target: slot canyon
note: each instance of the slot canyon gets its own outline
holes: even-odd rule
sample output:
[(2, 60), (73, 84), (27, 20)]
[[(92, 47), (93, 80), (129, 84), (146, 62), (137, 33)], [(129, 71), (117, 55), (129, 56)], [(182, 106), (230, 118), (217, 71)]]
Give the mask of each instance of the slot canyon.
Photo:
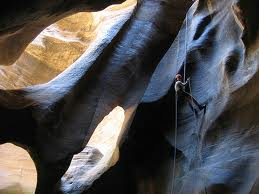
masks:
[[(0, 190), (0, 194), (195, 194), (259, 194), (259, 21), (259, 1), (254, 0), (87, 0), (62, 1), (58, 0), (3, 0), (0, 15)], [(181, 89), (183, 93), (178, 93), (175, 77), (180, 74), (186, 83)], [(196, 108), (197, 103), (202, 104), (204, 109)], [(191, 95), (189, 101), (184, 94)]]

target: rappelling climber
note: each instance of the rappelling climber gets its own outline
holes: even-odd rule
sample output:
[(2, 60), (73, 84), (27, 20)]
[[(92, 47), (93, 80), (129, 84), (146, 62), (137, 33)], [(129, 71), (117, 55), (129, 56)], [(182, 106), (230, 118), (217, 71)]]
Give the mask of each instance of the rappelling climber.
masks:
[(177, 94), (178, 96), (179, 94), (179, 97), (183, 96), (192, 106), (193, 102), (199, 109), (200, 111), (203, 110), (204, 110), (204, 114), (206, 111), (206, 105), (203, 105), (199, 104), (197, 100), (190, 94), (185, 91), (185, 86), (189, 83), (190, 79), (189, 77), (186, 81), (187, 82), (182, 82), (182, 76), (179, 74), (177, 74), (175, 78), (176, 79), (175, 86), (175, 90)]

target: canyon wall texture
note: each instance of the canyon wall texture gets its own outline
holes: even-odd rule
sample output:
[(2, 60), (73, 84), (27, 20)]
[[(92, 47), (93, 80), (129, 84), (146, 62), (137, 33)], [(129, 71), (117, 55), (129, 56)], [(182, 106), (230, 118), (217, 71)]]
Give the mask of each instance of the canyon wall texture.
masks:
[[(15, 51), (13, 55), (2, 52), (1, 63), (5, 65), (16, 62), (13, 66), (1, 67), (3, 78), (0, 93), (0, 143), (11, 142), (27, 150), (35, 163), (37, 174), (36, 193), (74, 193), (101, 194), (105, 193), (122, 194), (169, 194), (173, 193), (190, 194), (208, 193), (255, 194), (259, 192), (258, 183), (258, 123), (258, 72), (259, 54), (257, 1), (235, 0), (200, 0), (195, 2), (170, 0), (143, 0), (137, 2), (129, 1), (117, 7), (109, 8), (99, 13), (81, 13), (54, 24), (41, 33), (39, 38), (34, 40), (21, 55), (27, 45), (42, 29), (68, 13), (77, 12), (72, 8), (82, 4), (71, 6), (64, 6), (61, 12), (57, 11), (56, 17), (48, 22), (35, 18), (36, 24), (39, 20), (42, 25), (33, 35), (24, 33), (24, 28), (17, 24), (24, 23), (34, 26), (27, 19), (40, 12), (43, 18), (48, 12), (33, 10), (32, 15), (21, 11), (24, 20), (15, 19), (11, 26), (7, 15), (0, 31), (11, 33), (10, 40), (3, 32), (1, 45), (5, 45), (6, 51)], [(180, 96), (176, 97), (174, 89), (174, 77), (179, 72), (190, 79), (190, 85), (185, 89), (201, 103), (207, 106), (206, 112), (193, 109), (193, 105), (187, 102)], [(114, 22), (107, 27), (104, 19), (97, 28), (90, 28), (89, 33), (82, 35), (80, 29), (88, 28), (88, 23), (77, 22), (79, 18), (92, 22), (95, 17), (102, 17), (106, 14), (118, 13), (117, 19), (106, 20)], [(9, 43), (11, 39), (16, 42), (22, 35), (26, 38), (23, 45)], [(17, 72), (18, 66), (27, 71), (20, 76)], [(77, 26), (69, 30), (65, 28), (75, 21)], [(108, 6), (100, 1), (96, 9)], [(34, 56), (36, 67), (32, 62), (30, 56)], [(40, 76), (30, 79), (35, 72)], [(24, 81), (14, 83), (17, 77)], [(45, 74), (38, 69), (47, 69)], [(52, 43), (51, 49), (44, 50)]]
[[(176, 181), (168, 183), (168, 193), (237, 193), (241, 194), (248, 193), (258, 193), (257, 181), (258, 173), (258, 121), (257, 117), (258, 89), (258, 65), (259, 61), (258, 38), (258, 14), (255, 7), (259, 7), (257, 1), (226, 1), (196, 1), (188, 12), (182, 28), (174, 42), (161, 61), (154, 74), (143, 98), (143, 103), (139, 108), (140, 118), (149, 115), (151, 119), (146, 119), (146, 124), (138, 124), (143, 121), (137, 118), (138, 112), (135, 117), (136, 135), (141, 128), (147, 134), (155, 134), (152, 143), (148, 142), (148, 146), (156, 145), (153, 149), (157, 149), (161, 144), (154, 143), (160, 132), (164, 131), (167, 140), (171, 146), (177, 146)], [(177, 110), (177, 135), (175, 139), (175, 122), (171, 122), (175, 117), (175, 95), (173, 89), (174, 77), (177, 72), (184, 73), (184, 61), (186, 61), (186, 77), (190, 77), (190, 85), (187, 89), (200, 103), (207, 104), (207, 112), (199, 111), (195, 115), (189, 103), (179, 96)], [(164, 193), (156, 187), (150, 188), (150, 181), (154, 185), (156, 178), (160, 179), (162, 172), (153, 174), (153, 179), (146, 175), (151, 170), (143, 171), (146, 183), (140, 187), (147, 190), (139, 193)], [(161, 155), (162, 151), (167, 149), (162, 147), (157, 154), (158, 159)], [(171, 160), (167, 167), (173, 172)]]

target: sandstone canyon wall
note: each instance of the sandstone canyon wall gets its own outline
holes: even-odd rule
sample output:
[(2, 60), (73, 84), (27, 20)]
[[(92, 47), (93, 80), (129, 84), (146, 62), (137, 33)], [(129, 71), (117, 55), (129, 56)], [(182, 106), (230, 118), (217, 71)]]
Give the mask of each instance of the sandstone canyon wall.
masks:
[[(208, 193), (259, 194), (258, 179), (258, 148), (259, 144), (258, 119), (258, 66), (259, 60), (258, 21), (258, 2), (242, 0), (198, 0), (194, 2), (170, 0), (143, 0), (138, 2), (128, 1), (96, 13), (81, 13), (62, 20), (49, 27), (24, 50), (28, 43), (45, 27), (61, 18), (82, 9), (74, 8), (83, 4), (67, 6), (48, 22), (36, 18), (32, 24), (26, 18), (41, 13), (43, 19), (48, 12), (33, 10), (32, 14), (17, 12), (24, 16), (25, 20), (14, 19), (15, 28), (8, 21), (8, 14), (2, 22), (2, 31), (0, 47), (16, 51), (13, 55), (2, 53), (0, 60), (2, 65), (14, 65), (1, 67), (0, 116), (0, 143), (11, 142), (27, 150), (35, 163), (37, 174), (36, 193), (139, 194), (169, 194), (173, 193), (190, 194)], [(179, 96), (175, 104), (174, 77), (179, 72), (190, 78), (190, 87), (186, 88), (199, 102), (207, 106), (206, 112), (198, 111), (194, 112), (191, 105)], [(24, 33), (22, 22), (35, 27), (39, 21), (43, 25), (32, 34)], [(23, 46), (14, 45), (10, 40), (15, 41), (23, 36), (27, 38)], [(99, 1), (96, 10), (108, 6)], [(8, 192), (9, 187), (0, 188), (0, 193)], [(83, 8), (92, 9), (91, 3)], [(174, 155), (176, 159), (174, 169)]]

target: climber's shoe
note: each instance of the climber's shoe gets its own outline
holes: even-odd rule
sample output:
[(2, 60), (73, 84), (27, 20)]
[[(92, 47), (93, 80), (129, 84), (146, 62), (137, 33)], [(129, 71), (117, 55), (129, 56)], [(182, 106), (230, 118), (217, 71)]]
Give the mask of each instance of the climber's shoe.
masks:
[(199, 109), (200, 111), (203, 110), (205, 115), (207, 107), (207, 105), (206, 104), (202, 104), (204, 105), (199, 105)]
[(202, 105), (201, 111), (202, 110), (204, 110), (204, 114), (205, 114), (207, 109), (207, 105), (206, 104)]

